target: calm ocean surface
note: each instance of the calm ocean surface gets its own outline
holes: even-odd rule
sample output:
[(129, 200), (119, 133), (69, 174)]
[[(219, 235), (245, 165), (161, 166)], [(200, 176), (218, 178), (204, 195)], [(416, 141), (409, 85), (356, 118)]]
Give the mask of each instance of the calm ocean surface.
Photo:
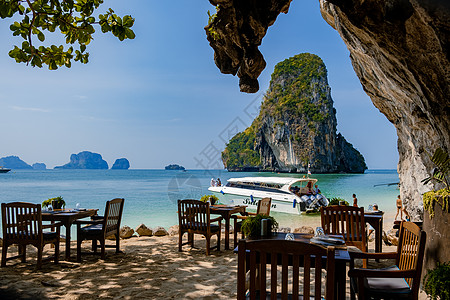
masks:
[[(150, 170), (14, 170), (8, 173), (0, 174), (0, 202), (6, 202), (21, 201), (39, 203), (49, 198), (61, 196), (66, 200), (66, 208), (74, 208), (78, 202), (81, 208), (99, 208), (99, 215), (104, 213), (105, 201), (115, 198), (125, 198), (125, 204), (122, 225), (127, 225), (133, 228), (143, 223), (149, 227), (163, 226), (167, 229), (171, 226), (177, 224), (177, 200), (188, 198), (198, 199), (203, 195), (210, 194), (207, 189), (212, 177), (221, 179), (224, 185), (228, 178), (250, 176), (273, 176), (302, 177), (302, 174), (284, 174), (249, 172), (229, 172), (222, 170), (189, 170), (185, 172), (179, 171)], [(377, 203), (380, 209), (386, 212), (385, 217), (393, 219), (395, 212), (395, 200), (399, 191), (397, 185), (388, 186), (383, 184), (395, 183), (399, 181), (397, 170), (369, 170), (364, 174), (323, 174), (310, 176), (318, 179), (319, 188), (327, 198), (342, 197), (350, 203), (354, 192), (357, 196), (359, 205), (366, 207), (370, 204)], [(301, 216), (278, 213), (272, 214), (282, 226), (296, 226), (310, 223), (312, 219), (317, 220), (318, 216)]]

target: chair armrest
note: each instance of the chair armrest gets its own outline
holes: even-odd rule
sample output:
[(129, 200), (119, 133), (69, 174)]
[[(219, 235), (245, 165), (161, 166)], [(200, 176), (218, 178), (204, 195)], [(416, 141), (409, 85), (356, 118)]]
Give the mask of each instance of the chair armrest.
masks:
[(370, 269), (352, 269), (354, 270), (349, 270), (348, 275), (350, 277), (363, 277), (396, 278), (411, 278), (415, 276), (417, 272), (417, 271), (413, 269), (403, 270), (390, 270)]
[(63, 225), (63, 223), (61, 222), (54, 222), (56, 223), (48, 224), (43, 224), (42, 227), (43, 229), (50, 228), (59, 227)]
[(397, 255), (397, 252), (389, 252), (379, 253), (359, 252), (349, 252), (351, 259), (359, 258), (366, 259), (395, 259)]
[(248, 218), (248, 216), (234, 215), (232, 215), (231, 218), (236, 219), (234, 220), (241, 219), (239, 220), (244, 220)]
[(220, 222), (224, 219), (221, 217), (216, 217), (218, 218), (210, 219), (211, 224), (213, 222), (219, 221), (217, 222)]
[(91, 225), (96, 224), (101, 224), (103, 223), (103, 219), (99, 220), (77, 220), (72, 223), (75, 224), (79, 225), (83, 224), (87, 224)]

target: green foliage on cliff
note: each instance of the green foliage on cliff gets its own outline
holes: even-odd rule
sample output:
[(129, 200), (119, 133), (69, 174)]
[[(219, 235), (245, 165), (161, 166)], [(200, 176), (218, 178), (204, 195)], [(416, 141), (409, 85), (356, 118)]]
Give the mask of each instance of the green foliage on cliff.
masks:
[[(300, 115), (310, 121), (310, 128), (313, 129), (316, 122), (322, 122), (328, 118), (328, 114), (323, 112), (320, 107), (330, 104), (328, 100), (326, 92), (321, 85), (321, 83), (326, 83), (327, 70), (321, 58), (316, 55), (308, 53), (302, 53), (278, 63), (275, 67), (270, 84), (271, 88), (267, 94), (261, 108), (262, 112), (266, 112), (274, 116), (281, 116), (287, 114), (294, 116)], [(315, 99), (310, 96), (315, 94), (319, 95)]]
[(228, 169), (244, 168), (253, 167), (258, 167), (260, 164), (260, 157), (259, 153), (255, 149), (255, 140), (256, 136), (252, 126), (243, 132), (236, 134), (230, 141), (227, 145), (225, 149), (222, 153), (222, 158), (225, 165)]

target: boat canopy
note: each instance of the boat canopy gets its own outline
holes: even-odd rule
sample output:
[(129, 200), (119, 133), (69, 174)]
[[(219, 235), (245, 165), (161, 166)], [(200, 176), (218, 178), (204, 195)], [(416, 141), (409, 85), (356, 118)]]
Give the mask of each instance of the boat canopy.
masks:
[(242, 184), (247, 185), (254, 185), (271, 187), (276, 188), (281, 188), (284, 186), (290, 186), (296, 183), (305, 183), (311, 181), (314, 183), (317, 182), (317, 179), (311, 178), (303, 178), (281, 177), (242, 177), (240, 178), (232, 178), (228, 179), (228, 183)]

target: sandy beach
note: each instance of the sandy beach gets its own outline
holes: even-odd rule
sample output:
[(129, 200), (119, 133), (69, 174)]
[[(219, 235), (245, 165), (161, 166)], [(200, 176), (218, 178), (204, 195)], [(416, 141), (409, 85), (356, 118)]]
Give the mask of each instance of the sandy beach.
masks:
[[(44, 263), (40, 271), (35, 270), (36, 252), (32, 246), (28, 248), (27, 263), (22, 263), (18, 260), (8, 261), (7, 267), (0, 268), (0, 299), (188, 299), (236, 299), (237, 257), (231, 250), (212, 251), (210, 256), (205, 256), (205, 242), (203, 238), (196, 235), (196, 248), (184, 247), (184, 252), (178, 252), (178, 236), (148, 237), (137, 237), (121, 240), (121, 249), (123, 253), (115, 254), (113, 249), (107, 249), (107, 255), (105, 260), (101, 260), (98, 255), (83, 255), (81, 264), (74, 262), (76, 245), (72, 242), (72, 262), (62, 261), (56, 265), (51, 262)], [(46, 245), (44, 255), (53, 254), (53, 249)], [(395, 251), (395, 247), (383, 246), (383, 251)], [(17, 251), (17, 247), (11, 247), (9, 252), (12, 256)], [(86, 242), (82, 245), (88, 250), (91, 244)], [(373, 252), (374, 246), (372, 241), (368, 246)], [(378, 266), (389, 264), (388, 262), (381, 262)], [(349, 298), (349, 286), (347, 281), (347, 293)], [(420, 299), (427, 299), (423, 293)], [(60, 249), (64, 252), (63, 244)], [(224, 241), (222, 236), (222, 250)], [(230, 235), (232, 245), (232, 235)]]

